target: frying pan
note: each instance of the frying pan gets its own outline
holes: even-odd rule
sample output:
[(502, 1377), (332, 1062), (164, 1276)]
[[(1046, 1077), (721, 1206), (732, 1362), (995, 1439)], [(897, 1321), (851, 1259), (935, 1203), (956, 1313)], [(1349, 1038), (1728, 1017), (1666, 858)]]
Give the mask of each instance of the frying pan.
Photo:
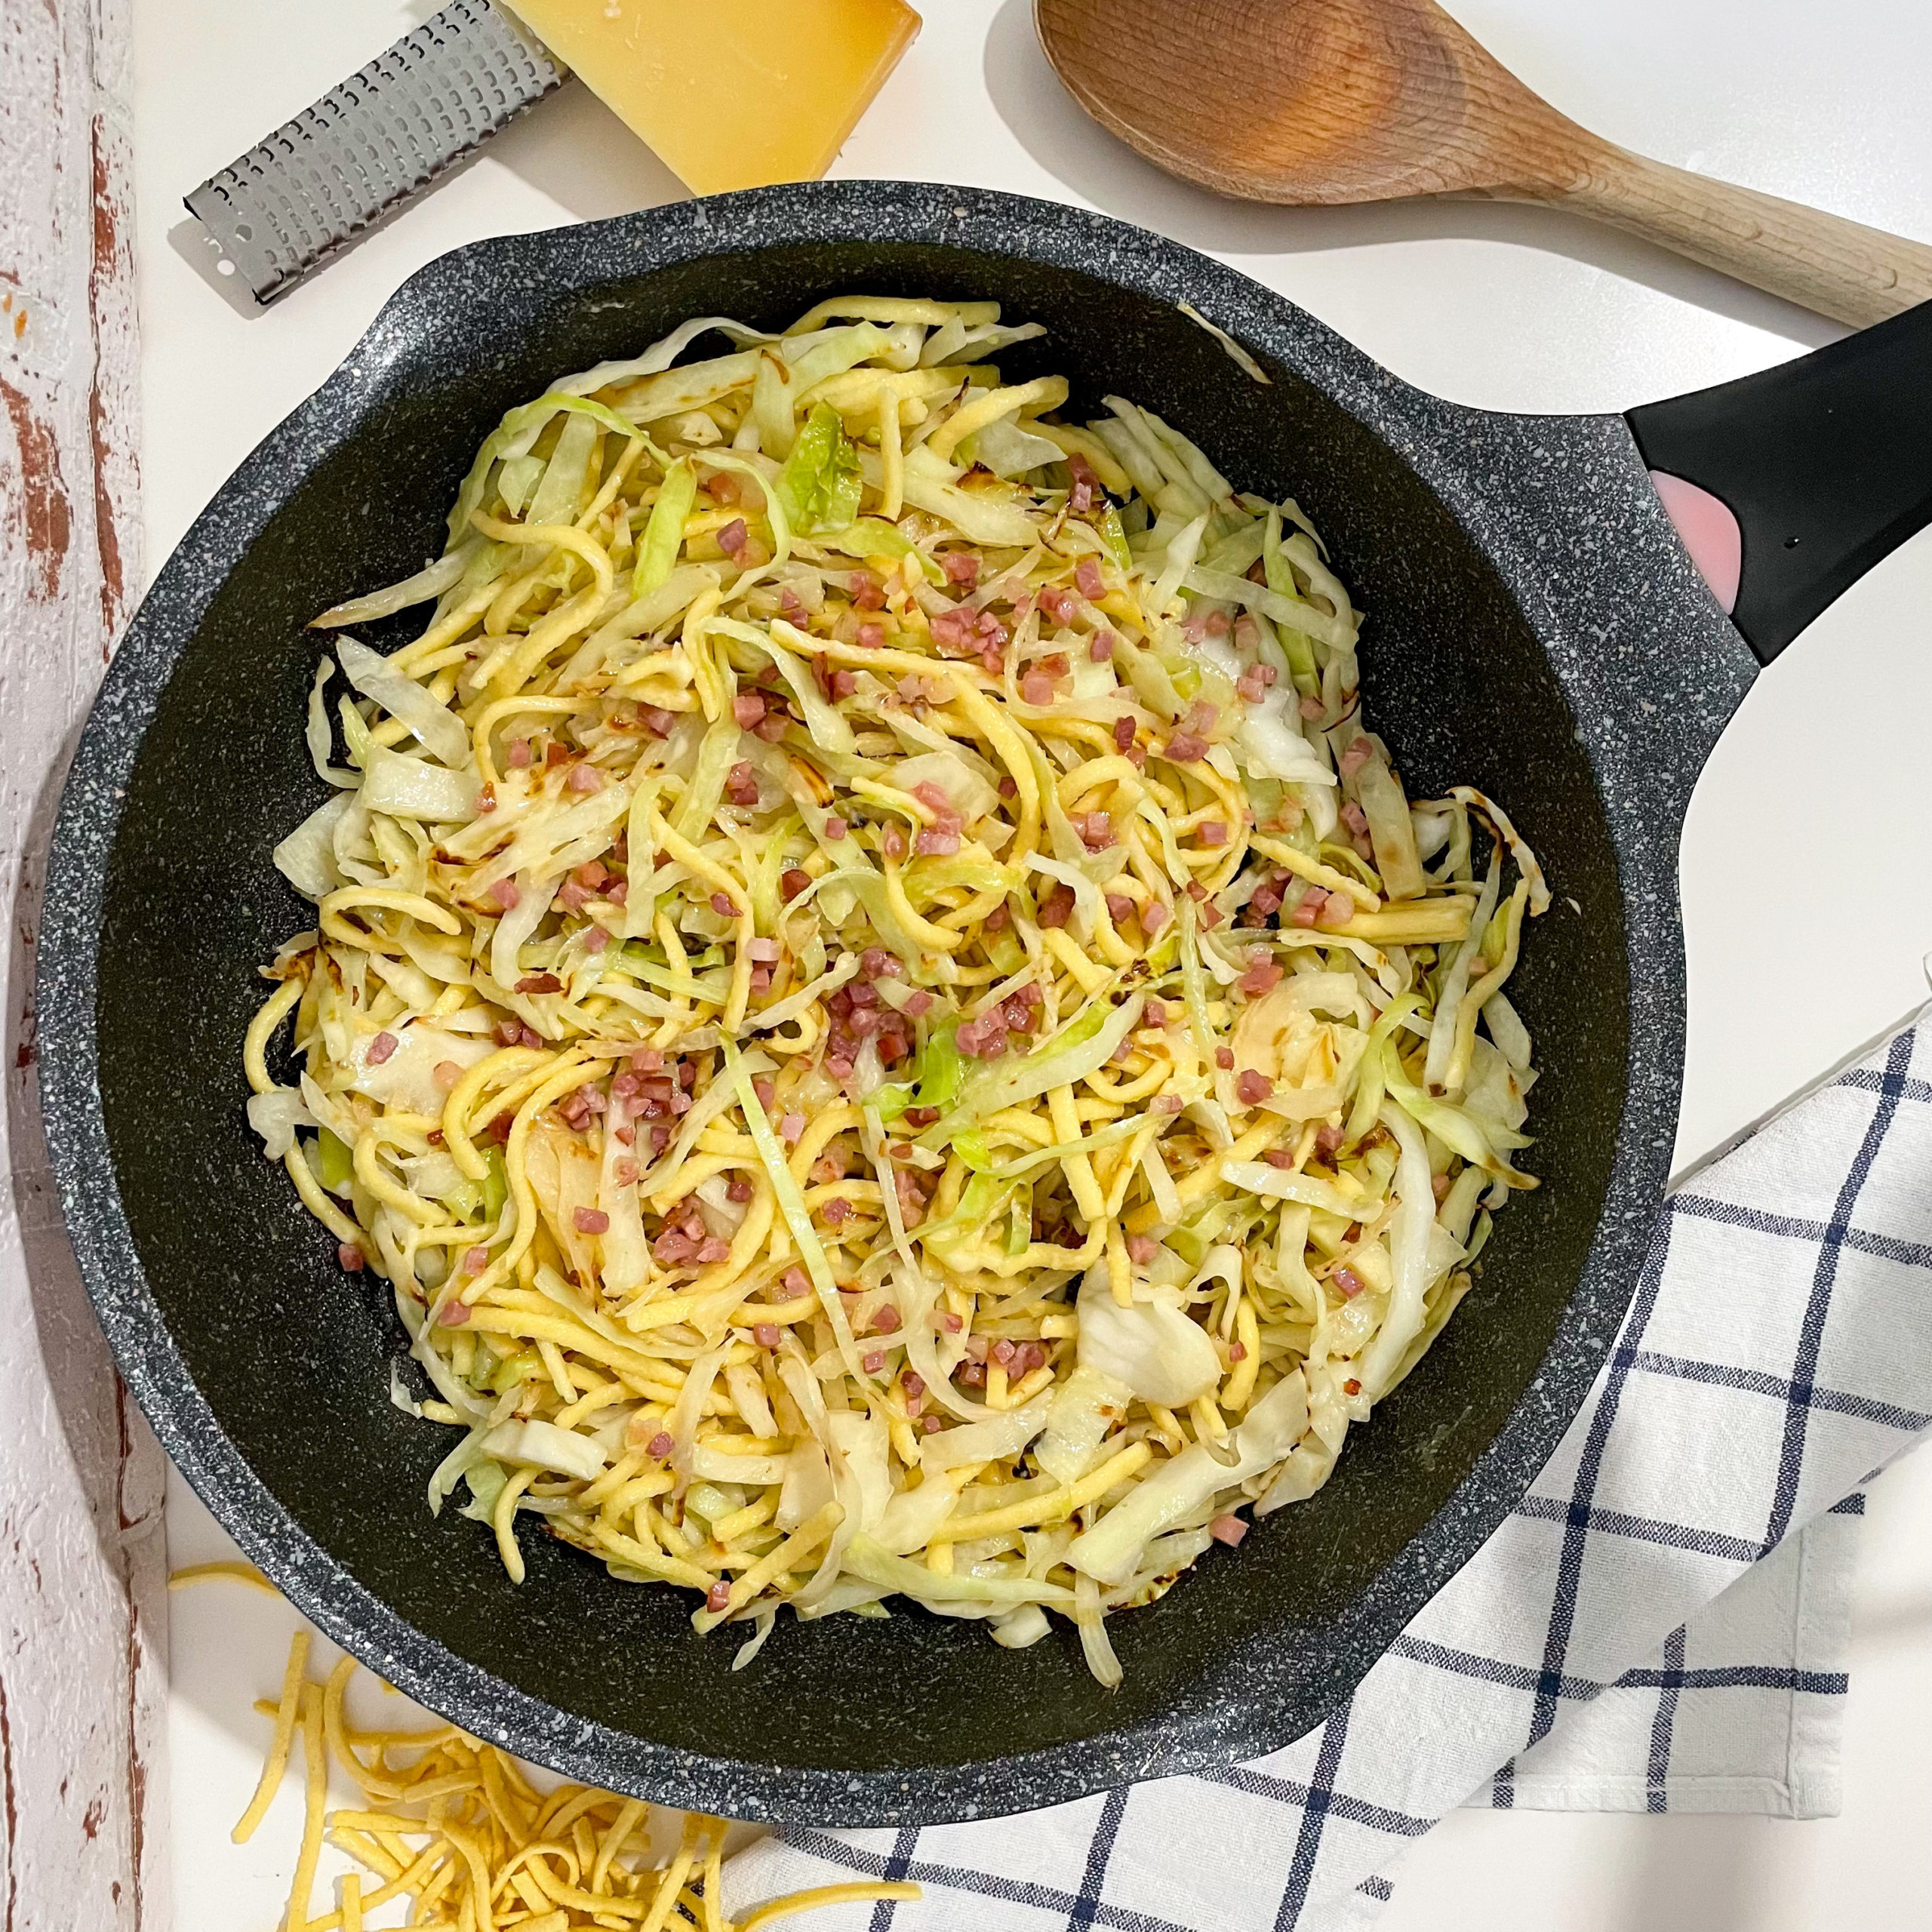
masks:
[[(882, 1826), (1014, 1811), (1128, 1781), (1255, 1758), (1312, 1728), (1510, 1509), (1555, 1447), (1609, 1349), (1644, 1257), (1672, 1145), (1682, 1054), (1684, 971), (1675, 879), (1680, 826), (1698, 769), (1757, 669), (1858, 574), (1932, 516), (1932, 308), (1758, 377), (1622, 417), (1512, 417), (1452, 405), (1410, 388), (1281, 298), (1180, 245), (1098, 216), (1004, 194), (863, 181), (771, 189), (460, 249), (412, 278), (334, 375), (260, 446), (202, 514), (158, 577), (114, 660), (68, 780), (54, 841), (39, 984), (45, 1112), (63, 1208), (89, 1290), (125, 1376), (173, 1458), (242, 1548), (321, 1629), (410, 1694), (473, 1732), (578, 1778), (742, 1818)], [(409, 573), (440, 548), (446, 505), (487, 429), (557, 373), (628, 352), (693, 315), (780, 326), (826, 295), (852, 290), (993, 298), (1050, 334), (1001, 358), (1014, 377), (1063, 371), (1080, 408), (1119, 392), (1158, 408), (1244, 488), (1300, 500), (1365, 610), (1365, 701), (1418, 796), (1469, 781), (1505, 802), (1542, 856), (1558, 899), (1532, 931), (1512, 992), (1538, 1044), (1537, 1191), (1514, 1203), (1456, 1320), (1310, 1502), (1265, 1519), (1237, 1552), (1216, 1549), (1162, 1601), (1110, 1625), (1126, 1681), (1102, 1691), (1065, 1632), (1017, 1654), (918, 1609), (783, 1627), (752, 1669), (732, 1672), (737, 1632), (695, 1637), (683, 1594), (620, 1586), (580, 1555), (533, 1533), (520, 1589), (474, 1523), (426, 1512), (423, 1486), (448, 1440), (388, 1400), (403, 1337), (379, 1281), (348, 1274), (245, 1124), (240, 1045), (262, 991), (256, 968), (312, 916), (272, 867), (270, 848), (318, 801), (300, 729), (318, 645), (302, 626), (322, 607)], [(1733, 622), (1694, 568), (1646, 472), (1654, 466), (1709, 493), (1677, 490), (1714, 577), (1742, 563)], [(1272, 380), (1260, 386), (1177, 305), (1185, 301), (1242, 343)]]

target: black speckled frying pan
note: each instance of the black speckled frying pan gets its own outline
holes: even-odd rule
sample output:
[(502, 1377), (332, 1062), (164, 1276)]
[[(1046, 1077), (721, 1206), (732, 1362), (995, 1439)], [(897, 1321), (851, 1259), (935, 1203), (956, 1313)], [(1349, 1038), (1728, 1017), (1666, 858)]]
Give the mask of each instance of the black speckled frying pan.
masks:
[[(164, 570), (114, 661), (66, 786), (53, 852), (39, 989), (45, 1109), (64, 1214), (120, 1366), (174, 1459), (245, 1550), (320, 1626), (405, 1690), (472, 1731), (584, 1780), (741, 1817), (881, 1826), (1017, 1810), (1134, 1779), (1256, 1757), (1315, 1726), (1509, 1509), (1561, 1437), (1611, 1344), (1641, 1266), (1672, 1143), (1684, 1022), (1675, 881), (1679, 827), (1697, 771), (1757, 668), (1859, 573), (1932, 516), (1932, 311), (1921, 310), (1770, 374), (1622, 419), (1488, 415), (1421, 395), (1256, 283), (1164, 239), (1063, 206), (938, 186), (847, 183), (770, 189), (459, 250), (413, 278), (325, 386), (272, 434), (214, 500)], [(1001, 365), (1069, 374), (1078, 404), (1117, 390), (1157, 408), (1245, 488), (1300, 499), (1365, 609), (1367, 704), (1420, 793), (1468, 780), (1505, 801), (1543, 857), (1558, 903), (1533, 929), (1512, 992), (1538, 1043), (1537, 1191), (1505, 1216), (1478, 1284), (1420, 1371), (1358, 1432), (1325, 1490), (1261, 1523), (1238, 1552), (1216, 1549), (1158, 1604), (1112, 1624), (1126, 1682), (1103, 1692), (1064, 1633), (1018, 1654), (918, 1610), (782, 1627), (753, 1668), (732, 1674), (738, 1632), (695, 1637), (683, 1593), (620, 1587), (577, 1552), (529, 1534), (528, 1582), (509, 1585), (485, 1533), (422, 1500), (448, 1438), (387, 1399), (401, 1336), (374, 1278), (348, 1276), (245, 1124), (238, 1058), (262, 962), (311, 915), (272, 868), (269, 849), (318, 799), (301, 735), (319, 608), (408, 573), (439, 548), (446, 506), (485, 431), (552, 375), (624, 353), (700, 313), (780, 326), (824, 295), (853, 290), (993, 298), (1051, 331)], [(1701, 488), (1675, 493), (1714, 580), (1742, 572), (1734, 626), (1693, 566), (1646, 473), (1653, 466)], [(1176, 305), (1186, 300), (1241, 341), (1273, 377), (1261, 388)]]

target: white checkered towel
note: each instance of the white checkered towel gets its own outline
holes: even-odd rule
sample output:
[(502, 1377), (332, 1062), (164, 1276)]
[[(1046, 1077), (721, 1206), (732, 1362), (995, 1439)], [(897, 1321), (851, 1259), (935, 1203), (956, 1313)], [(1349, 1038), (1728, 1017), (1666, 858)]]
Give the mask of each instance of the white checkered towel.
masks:
[(1582, 1412), (1520, 1508), (1406, 1630), (1345, 1707), (1300, 1743), (1223, 1775), (1155, 1781), (1014, 1819), (917, 1830), (829, 1832), (790, 1828), (746, 1850), (727, 1867), (727, 1911), (792, 1888), (863, 1875), (918, 1879), (921, 1902), (834, 1907), (820, 1932), (1319, 1932), (1366, 1924), (1392, 1892), (1386, 1874), (1406, 1844), (1462, 1802), (1817, 1813), (1834, 1810), (1847, 1593), (1861, 1485), (1932, 1423), (1932, 1047), (1927, 1014), (1696, 1175), (1666, 1201), (1620, 1340)]

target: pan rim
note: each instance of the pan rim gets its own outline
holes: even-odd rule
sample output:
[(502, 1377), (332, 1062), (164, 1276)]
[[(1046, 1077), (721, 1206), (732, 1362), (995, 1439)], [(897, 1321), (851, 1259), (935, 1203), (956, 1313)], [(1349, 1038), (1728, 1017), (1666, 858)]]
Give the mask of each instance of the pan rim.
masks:
[[(156, 579), (110, 666), (63, 789), (51, 857), (38, 986), (42, 1105), (55, 1184), (85, 1284), (125, 1379), (174, 1463), (248, 1554), (318, 1626), (404, 1690), (475, 1734), (589, 1781), (760, 1822), (887, 1826), (1001, 1815), (1149, 1777), (1223, 1767), (1289, 1744), (1343, 1701), (1402, 1628), (1505, 1518), (1556, 1446), (1605, 1358), (1635, 1284), (1669, 1156), (1682, 1051), (1684, 966), (1675, 900), (1675, 840), (1692, 780), (1755, 667), (1675, 543), (1621, 418), (1536, 418), (1476, 411), (1417, 391), (1274, 292), (1182, 245), (1062, 204), (939, 184), (839, 181), (755, 190), (558, 230), (476, 242), (431, 263), (405, 283), (331, 377), (255, 449), (202, 512)], [(872, 240), (961, 246), (1080, 273), (1167, 301), (1189, 300), (1244, 342), (1298, 371), (1406, 462), (1489, 558), (1543, 645), (1579, 726), (1607, 818), (1623, 889), (1631, 1042), (1608, 1204), (1542, 1368), (1446, 1503), (1344, 1614), (1331, 1648), (1355, 1654), (1319, 1715), (1284, 1721), (1281, 1699), (1220, 1700), (1175, 1723), (1144, 1722), (1019, 1755), (916, 1770), (804, 1769), (685, 1752), (560, 1710), (446, 1648), (358, 1582), (295, 1522), (242, 1458), (191, 1377), (147, 1284), (120, 1200), (102, 1111), (94, 1020), (103, 889), (126, 782), (169, 678), (217, 589), (299, 478), (380, 406), (383, 374), (407, 354), (416, 317), (494, 275), (576, 285), (760, 244)], [(1598, 466), (1598, 494), (1644, 543), (1659, 611), (1676, 627), (1638, 626), (1614, 666), (1592, 660), (1583, 614), (1565, 602), (1589, 569), (1581, 554), (1553, 561), (1519, 534), (1524, 498), (1557, 514), (1573, 478), (1551, 475), (1550, 445)], [(1666, 782), (1616, 700), (1615, 680), (1635, 674), (1690, 700)]]

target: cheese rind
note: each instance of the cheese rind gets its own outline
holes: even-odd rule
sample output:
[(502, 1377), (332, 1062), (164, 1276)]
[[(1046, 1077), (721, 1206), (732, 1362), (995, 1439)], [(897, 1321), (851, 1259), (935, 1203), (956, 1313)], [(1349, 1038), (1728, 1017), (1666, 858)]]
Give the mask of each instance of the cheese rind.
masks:
[(728, 0), (716, 7), (690, 0), (514, 0), (515, 10), (534, 32), (696, 192), (709, 193), (821, 177), (918, 30), (920, 17), (901, 0)]

